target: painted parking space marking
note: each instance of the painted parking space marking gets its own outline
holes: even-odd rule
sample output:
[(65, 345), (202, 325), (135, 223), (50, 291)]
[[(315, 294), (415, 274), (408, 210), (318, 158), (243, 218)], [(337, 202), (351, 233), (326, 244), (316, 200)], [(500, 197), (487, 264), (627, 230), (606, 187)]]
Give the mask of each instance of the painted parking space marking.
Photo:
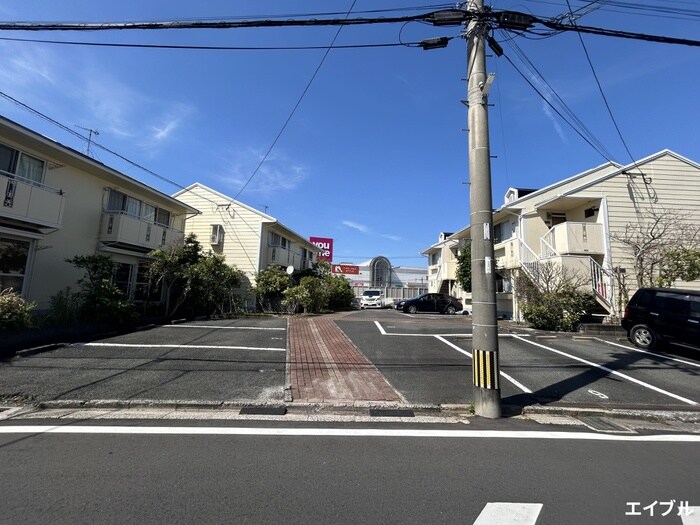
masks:
[(619, 377), (648, 389), (652, 390), (690, 405), (698, 406), (697, 402), (667, 391), (627, 375), (609, 368), (575, 356), (559, 350), (534, 342), (518, 336), (513, 337), (526, 343), (580, 362), (592, 367), (597, 368), (613, 375)]
[(260, 327), (238, 326), (230, 326), (208, 325), (197, 325), (177, 324), (172, 325), (162, 325), (163, 328), (180, 328), (203, 329), (212, 329), (235, 330), (248, 330), (271, 331), (284, 331), (287, 329), (283, 327)]
[(536, 522), (542, 509), (543, 505), (539, 503), (521, 503), (499, 502), (491, 502), (486, 504), (482, 511), (472, 525), (534, 525)]
[[(474, 336), (470, 333), (441, 333), (437, 334), (421, 333), (412, 334), (404, 333), (395, 333), (387, 332), (383, 327), (380, 322), (375, 320), (374, 323), (382, 335), (386, 336), (407, 337), (434, 337), (438, 336), (443, 337), (457, 337), (470, 339)], [(517, 335), (520, 337), (529, 337), (529, 334), (498, 334), (498, 338), (511, 338)]]
[(697, 363), (676, 358), (665, 355), (652, 352), (634, 347), (608, 341), (599, 338), (595, 338), (595, 340), (605, 343), (609, 345), (614, 346), (628, 350), (646, 354), (666, 360), (669, 360), (692, 366), (700, 368), (700, 363)]
[(91, 343), (80, 343), (72, 346), (105, 347), (141, 348), (172, 348), (195, 349), (213, 349), (236, 350), (267, 351), (271, 351), (286, 352), (285, 348), (258, 347), (236, 346), (212, 345), (195, 345), (179, 344), (175, 343), (171, 344), (145, 344), (123, 343), (111, 343), (93, 342)]
[[(500, 375), (510, 382), (515, 386), (525, 393), (531, 394), (532, 391), (503, 371), (499, 371)], [(467, 356), (471, 359), (473, 359), (472, 354), (447, 340), (441, 336), (436, 336), (434, 337), (452, 348), (457, 351)]]

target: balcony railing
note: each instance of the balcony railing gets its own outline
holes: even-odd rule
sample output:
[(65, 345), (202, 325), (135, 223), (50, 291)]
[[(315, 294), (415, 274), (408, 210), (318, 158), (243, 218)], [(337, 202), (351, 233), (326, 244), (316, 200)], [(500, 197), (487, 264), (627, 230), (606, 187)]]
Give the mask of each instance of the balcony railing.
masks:
[(103, 215), (100, 233), (100, 241), (109, 244), (119, 244), (133, 246), (147, 251), (174, 244), (182, 238), (184, 233), (178, 230), (117, 211), (104, 211)]
[(62, 223), (64, 203), (64, 196), (62, 191), (35, 182), (12, 176), (0, 171), (0, 197), (2, 201), (0, 208), (0, 215), (37, 226), (53, 229), (61, 228)]
[(587, 222), (573, 222), (567, 221), (551, 228), (541, 239), (540, 255), (543, 257), (572, 254), (587, 254), (591, 255), (604, 254), (603, 229), (603, 224)]

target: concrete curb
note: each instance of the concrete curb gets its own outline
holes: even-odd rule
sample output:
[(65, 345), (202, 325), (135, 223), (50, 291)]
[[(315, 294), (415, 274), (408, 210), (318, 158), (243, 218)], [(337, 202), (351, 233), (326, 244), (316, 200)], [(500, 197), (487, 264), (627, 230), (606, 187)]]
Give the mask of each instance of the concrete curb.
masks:
[(16, 357), (27, 357), (38, 354), (52, 351), (66, 346), (66, 343), (55, 343), (27, 349), (17, 351), (15, 354)]
[(530, 405), (523, 408), (522, 414), (523, 416), (539, 414), (576, 417), (585, 416), (593, 416), (611, 418), (644, 420), (645, 421), (675, 422), (692, 423), (700, 423), (700, 410), (651, 410), (627, 408), (628, 409), (609, 409), (585, 407), (563, 407), (534, 405)]

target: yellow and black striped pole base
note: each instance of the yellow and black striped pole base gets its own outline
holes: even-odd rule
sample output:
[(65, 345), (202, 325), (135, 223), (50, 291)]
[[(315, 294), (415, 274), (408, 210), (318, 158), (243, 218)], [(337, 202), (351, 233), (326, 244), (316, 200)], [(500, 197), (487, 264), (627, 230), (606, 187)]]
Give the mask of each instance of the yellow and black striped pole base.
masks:
[(473, 349), (473, 384), (478, 387), (489, 389), (499, 389), (498, 364), (498, 352)]
[(491, 418), (501, 418), (499, 375), (498, 356), (498, 352), (473, 349), (473, 387), (475, 415)]

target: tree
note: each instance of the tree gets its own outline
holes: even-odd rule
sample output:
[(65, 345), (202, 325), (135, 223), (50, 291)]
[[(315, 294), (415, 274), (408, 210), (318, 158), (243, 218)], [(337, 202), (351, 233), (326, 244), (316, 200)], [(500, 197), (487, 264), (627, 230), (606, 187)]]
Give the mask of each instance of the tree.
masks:
[(589, 279), (579, 273), (550, 261), (539, 263), (534, 277), (530, 277), (523, 271), (518, 272), (516, 279), (516, 292), (519, 302), (522, 306), (523, 317), (536, 328), (545, 330), (564, 331), (570, 331), (574, 330), (582, 318), (596, 303), (594, 296), (590, 293), (581, 291), (582, 287), (589, 284)]
[(234, 290), (240, 286), (243, 276), (243, 272), (226, 264), (224, 256), (209, 253), (202, 255), (199, 260), (187, 270), (187, 277), (190, 281), (190, 296), (187, 301), (190, 306), (190, 310), (200, 314), (217, 313), (221, 315), (233, 309), (234, 303)]
[(331, 275), (325, 277), (325, 281), (328, 293), (328, 308), (333, 311), (350, 309), (355, 295), (348, 279), (341, 275)]
[(263, 311), (274, 312), (280, 311), (282, 307), (282, 302), (285, 298), (284, 293), (292, 284), (292, 278), (284, 269), (278, 266), (272, 266), (259, 272), (256, 277), (256, 284), (254, 290), (256, 296)]
[(460, 248), (457, 258), (457, 262), (456, 279), (462, 289), (466, 292), (472, 292), (471, 252), (471, 244), (466, 244)]
[(700, 279), (700, 249), (690, 248), (679, 248), (670, 250), (666, 253), (658, 280), (659, 286), (666, 287), (671, 287), (678, 280), (688, 282)]
[(136, 311), (122, 291), (114, 284), (113, 279), (116, 269), (116, 264), (107, 254), (76, 256), (65, 261), (76, 267), (84, 270), (85, 274), (78, 282), (82, 289), (77, 295), (78, 319), (101, 322), (123, 322), (136, 317)]
[[(165, 291), (165, 313), (166, 317), (175, 313), (185, 300), (191, 288), (191, 276), (187, 270), (199, 261), (201, 253), (201, 245), (193, 233), (186, 237), (181, 245), (174, 245), (164, 249), (159, 249), (149, 253), (153, 259), (149, 267), (148, 274), (150, 278), (154, 280), (157, 285), (161, 285)], [(171, 308), (171, 304), (174, 300), (175, 305)]]
[[(700, 224), (673, 211), (657, 207), (638, 211), (638, 220), (627, 223), (622, 231), (611, 234), (612, 239), (618, 242), (631, 260), (635, 281), (638, 288), (658, 285), (671, 286), (677, 279), (693, 280), (698, 278), (696, 262), (700, 248)], [(626, 300), (629, 299), (629, 291), (623, 278), (617, 280)]]
[(329, 294), (326, 281), (320, 277), (310, 276), (306, 276), (301, 278), (299, 285), (288, 288), (284, 293), (285, 297), (283, 303), (289, 307), (293, 307), (292, 311), (295, 311), (297, 306), (303, 307), (305, 313), (319, 313), (328, 303)]
[(208, 315), (214, 313), (222, 314), (232, 309), (234, 301), (234, 290), (240, 285), (243, 275), (241, 271), (226, 264), (223, 256), (209, 252), (205, 253), (195, 235), (190, 233), (181, 245), (172, 246), (164, 250), (156, 250), (151, 253), (153, 260), (149, 268), (149, 276), (164, 288), (166, 296), (165, 315), (172, 316), (180, 309), (191, 315)]

